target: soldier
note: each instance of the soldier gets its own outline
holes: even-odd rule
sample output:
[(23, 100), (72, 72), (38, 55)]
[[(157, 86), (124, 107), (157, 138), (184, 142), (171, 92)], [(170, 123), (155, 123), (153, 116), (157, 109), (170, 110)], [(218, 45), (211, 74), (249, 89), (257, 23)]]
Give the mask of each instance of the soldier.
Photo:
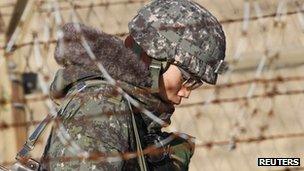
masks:
[[(188, 98), (191, 91), (199, 87), (205, 82), (211, 84), (216, 84), (217, 76), (228, 69), (228, 64), (224, 61), (226, 46), (225, 35), (220, 24), (214, 16), (208, 11), (197, 3), (187, 0), (155, 0), (141, 8), (133, 19), (129, 23), (129, 30), (130, 34), (125, 41), (125, 45), (136, 53), (140, 60), (149, 66), (152, 80), (152, 92), (155, 92), (165, 102), (176, 105), (180, 104), (182, 98)], [(170, 159), (162, 165), (159, 160), (154, 163), (148, 155), (148, 161), (155, 164), (154, 170), (188, 170), (190, 159), (193, 154), (193, 149), (194, 145), (189, 136), (184, 134), (180, 137), (187, 137), (188, 141), (182, 138), (174, 139), (169, 145), (171, 150), (169, 156)], [(154, 138), (158, 136), (165, 137), (153, 122), (148, 126), (147, 135), (152, 134)], [(171, 116), (161, 116), (161, 118), (168, 118)], [(177, 148), (181, 146), (185, 148)]]
[[(221, 73), (226, 67), (224, 60), (225, 54), (225, 37), (220, 24), (207, 10), (195, 3), (187, 0), (155, 0), (142, 8), (129, 24), (130, 34), (126, 39), (124, 48), (123, 42), (116, 37), (90, 28), (80, 24), (80, 32), (76, 28), (75, 24), (69, 23), (63, 27), (63, 45), (58, 44), (55, 51), (55, 59), (63, 68), (58, 71), (51, 86), (51, 95), (54, 99), (63, 98), (59, 115), (59, 119), (71, 139), (67, 143), (63, 138), (56, 121), (46, 146), (40, 170), (187, 170), (194, 151), (194, 145), (193, 138), (185, 134), (161, 132), (163, 125), (145, 114), (144, 109), (151, 111), (154, 116), (169, 124), (171, 115), (174, 111), (174, 105), (180, 104), (182, 98), (189, 98), (190, 92), (204, 83), (215, 84), (217, 79), (217, 74)], [(100, 63), (104, 66), (108, 73), (125, 92), (138, 102), (140, 106), (131, 105), (130, 101), (117, 91), (116, 87), (108, 83), (106, 75), (102, 73), (96, 64)], [(87, 49), (83, 47), (82, 39), (84, 38), (97, 59), (91, 59)], [(79, 155), (84, 150), (88, 156)], [(144, 157), (137, 152), (139, 151), (145, 153)]]

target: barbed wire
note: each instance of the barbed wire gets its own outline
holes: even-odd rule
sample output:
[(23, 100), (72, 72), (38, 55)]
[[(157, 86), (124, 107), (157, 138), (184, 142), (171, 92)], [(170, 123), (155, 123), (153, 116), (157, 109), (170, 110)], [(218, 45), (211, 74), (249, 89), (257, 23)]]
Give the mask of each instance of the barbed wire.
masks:
[(179, 108), (184, 108), (189, 107), (202, 105), (209, 104), (213, 104), (228, 103), (233, 102), (246, 101), (251, 99), (262, 98), (273, 98), (277, 96), (286, 95), (299, 95), (304, 93), (304, 90), (293, 90), (282, 92), (276, 91), (277, 90), (273, 91), (267, 92), (263, 94), (252, 95), (251, 97), (246, 96), (242, 97), (235, 97), (231, 98), (215, 99), (210, 101), (196, 102), (197, 103), (182, 104), (176, 107)]
[[(64, 157), (55, 157), (57, 158), (46, 157), (45, 160), (46, 162), (53, 161), (67, 162), (75, 160), (82, 160), (87, 159), (85, 160), (103, 161), (107, 159), (108, 158), (116, 157), (120, 157), (121, 159), (126, 160), (137, 157), (138, 154), (135, 152), (125, 152), (117, 154), (112, 154), (100, 152), (93, 152), (95, 153), (90, 153), (88, 157), (84, 158), (80, 156)], [(287, 134), (266, 135), (262, 135), (258, 137), (251, 137), (240, 139), (234, 139), (237, 144), (261, 143), (270, 140), (274, 140), (290, 138), (302, 138), (304, 137), (304, 133), (285, 133)], [(229, 145), (231, 142), (231, 140), (224, 140), (222, 141), (208, 141), (210, 142), (196, 144), (197, 149), (198, 148), (203, 148), (210, 149), (214, 147), (223, 146)], [(156, 146), (151, 146), (143, 150), (143, 154), (149, 154), (151, 153), (156, 154), (162, 152), (163, 149), (155, 147)], [(4, 165), (8, 165), (14, 163), (12, 162), (7, 161), (0, 164)]]
[[(82, 9), (88, 9), (92, 7), (107, 7), (117, 5), (125, 5), (137, 3), (143, 3), (148, 1), (146, 0), (130, 0), (126, 1), (122, 1), (108, 2), (110, 1), (104, 2), (95, 3), (83, 4), (82, 5), (80, 4), (74, 3), (74, 8), (75, 10)], [(42, 13), (47, 13), (56, 11), (54, 9), (50, 11), (49, 9), (40, 9), (39, 12)], [(59, 7), (59, 11), (62, 11), (69, 10), (72, 8), (69, 6), (65, 6), (67, 7)]]
[(300, 76), (293, 76), (287, 77), (277, 76), (273, 78), (255, 78), (242, 81), (238, 81), (229, 83), (225, 83), (212, 86), (202, 86), (201, 89), (213, 89), (230, 88), (245, 85), (252, 83), (266, 84), (275, 83), (280, 83), (284, 82), (284, 83), (288, 82), (297, 81), (304, 81), (304, 77)]
[[(242, 126), (247, 124), (248, 119), (245, 105), (240, 104), (242, 105), (238, 105), (238, 107), (240, 112), (239, 116), (234, 119), (235, 125), (236, 125), (231, 132), (230, 136), (230, 140), (229, 149), (233, 150), (237, 147), (236, 138), (242, 134), (242, 131), (245, 130)], [(246, 0), (245, 0), (244, 4), (243, 17), (244, 19), (242, 25), (242, 33), (241, 40), (244, 40), (247, 35), (249, 30), (249, 26), (251, 11), (250, 12), (251, 6), (250, 1)], [(262, 72), (265, 66), (266, 61), (269, 57), (266, 52), (267, 52), (265, 49), (256, 67), (255, 73), (253, 77), (255, 78), (253, 79), (258, 79), (262, 76)], [(255, 0), (254, 7), (258, 23), (261, 29), (259, 32), (260, 34), (265, 35), (266, 31), (266, 27), (262, 21), (262, 18), (263, 14), (258, 2), (256, 1)], [(233, 59), (236, 63), (240, 61), (241, 59), (240, 50), (242, 50), (241, 46), (244, 46), (243, 48), (247, 47), (251, 42), (249, 41), (247, 46), (247, 43), (245, 47), (242, 43), (244, 42), (240, 41), (237, 43), (239, 43), (237, 47), (238, 48), (235, 53), (236, 53)], [(247, 91), (246, 96), (248, 98), (252, 97), (252, 96), (254, 92), (257, 87), (255, 82), (251, 82)], [(253, 170), (255, 169), (251, 167), (250, 162), (247, 156), (241, 148), (241, 152), (245, 158), (245, 160), (249, 169), (247, 170)], [(231, 79), (233, 69), (233, 66), (229, 73)], [(234, 91), (235, 96), (238, 96), (238, 92)], [(263, 39), (263, 43), (265, 46), (265, 39)], [(225, 112), (225, 116), (228, 115), (226, 110)], [(260, 149), (258, 148), (255, 150), (257, 151)], [(235, 90), (235, 87), (233, 87), (233, 90)], [(253, 47), (252, 44), (251, 47)], [(223, 105), (222, 102), (221, 105)]]
[[(5, 122), (4, 121), (0, 122), (0, 126), (1, 130), (9, 129), (15, 127), (26, 127), (35, 125), (39, 124), (42, 120), (31, 120), (33, 121), (18, 123), (11, 123), (9, 124)], [(90, 118), (99, 117), (99, 115), (92, 115), (90, 116), (84, 116), (79, 118)], [(111, 113), (108, 112), (105, 114), (109, 116), (114, 114), (116, 113)], [(54, 118), (49, 118), (51, 119), (47, 120), (48, 121), (57, 120)], [(273, 113), (272, 115), (274, 115)]]
[[(94, 7), (107, 6), (123, 4), (142, 3), (147, 2), (147, 0), (132, 0), (130, 1), (119, 1), (110, 3), (110, 2), (93, 3), (85, 5), (81, 5), (75, 4), (75, 9), (84, 9), (91, 8), (93, 5)], [(279, 12), (277, 12), (273, 13), (264, 15), (256, 16), (248, 16), (248, 20), (253, 21), (251, 20), (265, 19), (263, 18), (277, 17), (278, 13)], [(221, 24), (225, 24), (229, 23), (240, 22), (244, 21), (245, 18), (238, 18), (236, 19), (228, 19), (220, 21)], [(304, 12), (304, 9), (299, 9), (295, 11), (289, 11), (284, 14), (284, 16), (286, 16), (296, 14), (299, 12)], [(68, 10), (71, 8), (69, 7), (60, 7), (60, 11)], [(43, 10), (43, 12), (49, 12), (49, 10)]]
[[(277, 16), (277, 13), (272, 13), (270, 14), (269, 14), (261, 16), (255, 16), (249, 17), (249, 20), (252, 21), (260, 19), (275, 17)], [(239, 19), (230, 19), (219, 21), (221, 24), (225, 24), (238, 22), (242, 22), (244, 19), (245, 18), (241, 18)], [(12, 51), (26, 46), (33, 45), (33, 42), (31, 41), (29, 42), (16, 45), (14, 45)], [(304, 9), (301, 9), (299, 10), (287, 12), (283, 15), (287, 16), (296, 14), (300, 12), (304, 13)], [(47, 42), (43, 41), (39, 41), (39, 44), (54, 44), (58, 41), (56, 40), (51, 40)], [(123, 37), (129, 34), (130, 33), (124, 32), (120, 33), (113, 34), (119, 37)], [(5, 46), (0, 46), (0, 50), (3, 50), (7, 47)], [(186, 27), (184, 26), (175, 26), (174, 28), (182, 27)], [(197, 23), (200, 24), (202, 23)], [(166, 28), (168, 28), (167, 26)]]
[[(276, 77), (267, 79), (261, 78), (248, 79), (248, 80), (234, 82), (221, 84), (217, 85), (211, 87), (211, 86), (202, 87), (199, 89), (216, 89), (227, 88), (231, 88), (239, 86), (246, 85), (253, 83), (262, 84), (279, 83), (283, 83), (295, 81), (304, 81), (304, 76), (294, 76), (286, 77), (278, 76)], [(257, 95), (253, 95), (255, 96), (251, 98), (241, 97), (236, 97), (224, 99), (214, 99), (208, 102), (208, 100), (205, 102), (201, 102), (194, 104), (182, 104), (181, 106), (185, 105), (188, 106), (202, 105), (211, 103), (215, 104), (228, 102), (232, 102), (245, 100), (249, 100), (253, 98), (262, 98), (264, 97), (269, 98), (274, 97), (280, 95), (289, 95), (302, 94), (302, 90), (291, 90), (293, 91), (283, 92), (267, 92), (263, 94)], [(45, 100), (49, 98), (49, 95), (36, 95), (36, 97), (27, 97), (23, 99), (24, 103), (28, 103), (37, 101), (41, 101)], [(4, 105), (13, 104), (8, 99), (0, 99), (0, 105)], [(75, 96), (79, 97), (83, 97), (85, 95), (80, 94)], [(142, 92), (142, 89), (137, 91)], [(47, 77), (45, 77), (45, 79), (50, 79)]]
[[(126, 1), (122, 1), (108, 2), (110, 1), (97, 3), (83, 4), (75, 4), (75, 9), (88, 9), (92, 7), (106, 7), (118, 5), (125, 5), (139, 3), (144, 3), (148, 1), (146, 0), (130, 0)], [(8, 3), (6, 4), (0, 5), (0, 9), (3, 8), (14, 7), (15, 5), (15, 3)], [(41, 9), (41, 8), (37, 11), (40, 13), (47, 13), (54, 12), (54, 10), (45, 9)], [(41, 4), (50, 3), (49, 1), (40, 1), (37, 5), (41, 7), (43, 5)], [(70, 7), (68, 6), (66, 7), (60, 7), (60, 11), (70, 10)], [(4, 16), (9, 17), (13, 15), (13, 13), (1, 13), (3, 17)], [(63, 1), (61, 2), (65, 2), (67, 1)]]
[[(273, 98), (277, 96), (284, 95), (294, 95), (303, 94), (304, 90), (300, 90), (278, 91), (275, 88), (274, 90), (261, 94), (256, 95), (252, 94), (248, 97), (236, 97), (221, 99), (218, 98), (196, 103), (186, 104), (179, 106), (181, 107), (200, 106), (208, 104), (220, 104), (229, 102), (233, 102), (246, 101), (251, 99), (264, 98)], [(278, 76), (273, 78), (268, 79), (260, 78), (256, 78), (243, 81), (239, 81), (231, 83), (227, 83), (223, 84), (214, 87), (205, 87), (201, 89), (210, 89), (227, 88), (241, 86), (241, 85), (256, 84), (282, 83), (294, 81), (300, 81), (304, 80), (302, 76), (284, 77)], [(267, 140), (274, 140), (284, 138), (304, 137), (303, 136), (304, 133), (292, 133), (288, 134), (283, 134), (264, 136), (255, 137), (251, 137), (244, 139), (239, 139), (237, 138), (233, 139), (233, 143), (237, 144), (258, 143)], [(8, 124), (4, 122), (0, 123), (0, 129), (3, 130), (16, 127), (25, 127), (31, 125), (35, 125), (41, 122), (36, 120), (30, 122), (16, 123)], [(227, 140), (219, 141), (212, 141), (204, 143), (200, 143), (195, 146), (209, 149), (213, 147), (227, 145), (231, 145), (231, 139)], [(17, 45), (14, 46), (14, 50), (23, 47), (31, 45), (31, 46), (38, 45), (53, 44), (57, 43), (57, 40), (39, 41), (36, 39), (34, 41)], [(35, 98), (30, 98), (24, 99), (24, 103), (28, 103), (34, 101), (44, 100), (48, 99), (48, 95), (45, 93), (41, 97)], [(89, 159), (95, 159), (99, 160), (105, 155), (103, 154), (99, 155), (87, 153)], [(70, 139), (64, 130), (63, 131), (58, 128), (58, 133), (63, 132), (61, 136), (70, 144)], [(10, 104), (9, 100), (0, 99), (0, 104)], [(75, 155), (75, 159), (83, 159), (84, 156), (77, 158)], [(128, 34), (126, 33), (121, 33), (122, 37)], [(57, 12), (54, 9), (53, 12)], [(71, 161), (68, 158), (67, 161)], [(74, 9), (79, 9), (78, 7)], [(275, 15), (271, 17), (276, 17)], [(261, 17), (259, 16), (257, 19)]]

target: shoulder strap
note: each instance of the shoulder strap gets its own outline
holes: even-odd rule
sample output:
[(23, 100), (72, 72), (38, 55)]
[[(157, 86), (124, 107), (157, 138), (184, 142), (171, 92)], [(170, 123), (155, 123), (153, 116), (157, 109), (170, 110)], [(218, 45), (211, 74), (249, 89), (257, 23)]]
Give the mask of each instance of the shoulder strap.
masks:
[(137, 156), (139, 157), (137, 157), (140, 168), (141, 171), (147, 171), (146, 163), (145, 160), (143, 152), (141, 145), (141, 144), (138, 131), (134, 115), (131, 104), (130, 104), (129, 100), (127, 100), (131, 113), (132, 120), (132, 124), (135, 136), (136, 142), (137, 152)]
[(44, 130), (48, 124), (48, 123), (55, 117), (51, 115), (47, 115), (39, 124), (34, 131), (28, 138), (23, 146), (23, 147), (17, 154), (16, 158), (18, 161), (21, 157), (22, 158), (28, 157), (29, 153), (29, 152), (33, 150), (35, 146), (35, 144), (39, 138), (41, 134)]
[[(43, 119), (32, 133), (28, 138), (20, 151), (17, 153), (16, 158), (17, 161), (20, 161), (24, 159), (29, 157), (29, 152), (33, 150), (37, 141), (46, 127), (50, 122), (50, 121), (56, 117), (50, 114)], [(76, 94), (76, 93), (82, 91), (85, 87), (86, 89), (86, 84), (82, 85), (84, 86), (78, 87), (77, 87), (76, 91), (71, 92), (69, 96), (71, 97), (62, 103), (61, 110), (59, 110), (59, 115), (62, 113), (67, 105)]]

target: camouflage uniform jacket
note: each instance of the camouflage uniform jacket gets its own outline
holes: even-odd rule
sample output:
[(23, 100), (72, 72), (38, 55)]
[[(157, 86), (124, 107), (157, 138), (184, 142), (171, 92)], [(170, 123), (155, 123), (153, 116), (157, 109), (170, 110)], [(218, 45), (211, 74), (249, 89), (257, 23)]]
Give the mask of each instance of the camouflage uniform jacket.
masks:
[[(131, 121), (131, 112), (127, 101), (117, 92), (113, 86), (102, 80), (97, 76), (88, 74), (84, 75), (71, 85), (71, 83), (66, 83), (62, 76), (65, 70), (59, 70), (51, 87), (52, 92), (59, 93), (58, 89), (67, 91), (61, 110), (60, 117), (63, 124), (72, 141), (64, 144), (58, 135), (58, 130), (55, 125), (49, 138), (47, 147), (46, 147), (41, 170), (110, 170), (139, 170), (136, 158), (129, 158), (127, 153), (136, 153), (136, 147), (133, 129)], [(165, 170), (174, 168), (174, 170), (187, 170), (190, 159), (193, 154), (193, 149), (186, 140), (177, 139), (172, 142), (174, 153), (182, 158), (186, 159), (186, 164), (182, 164), (178, 163), (179, 167), (174, 166), (171, 161), (161, 164), (161, 166), (147, 163), (149, 170)], [(145, 94), (137, 87), (131, 86), (121, 81), (120, 85), (137, 100), (141, 100), (141, 104), (146, 108), (158, 116), (162, 116), (157, 109), (161, 109), (165, 113), (164, 104), (156, 98), (149, 94)], [(136, 120), (143, 147), (147, 146), (142, 137), (148, 134), (147, 123), (144, 114), (138, 114), (135, 109)], [(79, 152), (72, 147), (71, 143), (75, 143), (82, 150), (89, 152), (90, 156), (84, 160), (77, 156)], [(157, 125), (152, 122), (151, 120), (149, 125)]]

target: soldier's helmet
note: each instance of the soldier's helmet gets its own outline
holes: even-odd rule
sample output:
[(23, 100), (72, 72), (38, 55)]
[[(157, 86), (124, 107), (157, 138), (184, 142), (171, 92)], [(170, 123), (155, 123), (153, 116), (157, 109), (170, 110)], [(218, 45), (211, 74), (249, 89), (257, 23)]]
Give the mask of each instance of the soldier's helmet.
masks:
[(219, 73), (227, 68), (226, 62), (224, 62), (226, 45), (225, 36), (220, 23), (217, 20), (211, 13), (197, 3), (187, 0), (154, 0), (139, 10), (137, 15), (130, 21), (129, 26), (130, 34), (138, 45), (151, 57), (157, 60), (164, 61), (177, 65), (199, 81), (211, 84), (215, 84)]

